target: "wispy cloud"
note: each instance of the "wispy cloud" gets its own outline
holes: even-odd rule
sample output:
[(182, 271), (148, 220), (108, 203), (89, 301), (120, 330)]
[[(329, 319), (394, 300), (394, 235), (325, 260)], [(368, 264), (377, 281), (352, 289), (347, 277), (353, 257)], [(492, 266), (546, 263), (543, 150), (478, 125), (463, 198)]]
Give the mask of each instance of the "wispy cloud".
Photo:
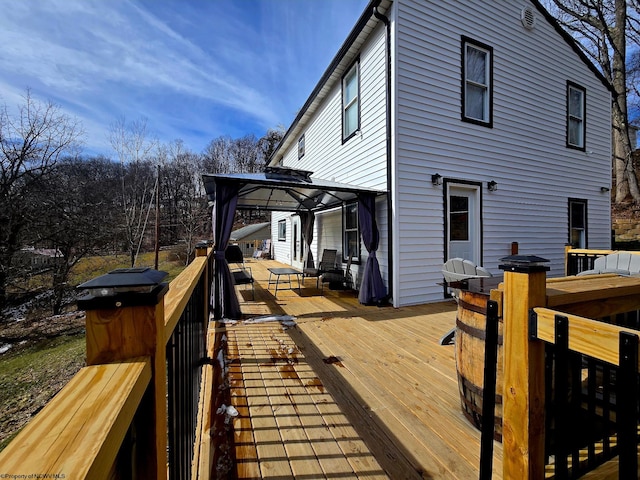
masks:
[(0, 42), (3, 46), (0, 61), (2, 100), (12, 104), (27, 86), (40, 97), (54, 100), (84, 122), (90, 142), (104, 148), (109, 123), (122, 115), (130, 118), (147, 117), (151, 128), (170, 139), (181, 137), (196, 150), (209, 140), (223, 134), (254, 133), (290, 121), (299, 108), (367, 2), (363, 0), (300, 1), (286, 0), (239, 1), (219, 0), (213, 2), (139, 1), (27, 0), (20, 2), (0, 0)]

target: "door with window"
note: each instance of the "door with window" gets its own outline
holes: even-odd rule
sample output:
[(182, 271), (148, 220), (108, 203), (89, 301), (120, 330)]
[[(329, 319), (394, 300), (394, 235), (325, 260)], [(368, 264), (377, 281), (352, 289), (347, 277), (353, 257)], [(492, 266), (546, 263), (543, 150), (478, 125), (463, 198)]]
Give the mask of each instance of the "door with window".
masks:
[(446, 237), (448, 258), (458, 257), (469, 260), (479, 265), (481, 264), (480, 194), (480, 187), (472, 185), (448, 184), (447, 189), (447, 226)]
[(302, 237), (301, 220), (297, 214), (291, 217), (292, 232), (291, 243), (291, 263), (292, 267), (302, 270), (303, 268), (303, 258), (304, 250)]

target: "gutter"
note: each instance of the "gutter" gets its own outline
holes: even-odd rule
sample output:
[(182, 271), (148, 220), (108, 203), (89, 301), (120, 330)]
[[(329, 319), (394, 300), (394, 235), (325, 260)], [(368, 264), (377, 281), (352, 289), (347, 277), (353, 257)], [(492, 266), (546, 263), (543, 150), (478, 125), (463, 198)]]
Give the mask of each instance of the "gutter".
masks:
[(393, 199), (391, 194), (392, 186), (392, 156), (391, 133), (391, 126), (392, 114), (391, 110), (392, 94), (391, 81), (392, 77), (391, 64), (391, 24), (389, 18), (378, 11), (378, 6), (380, 2), (378, 1), (377, 5), (373, 6), (373, 15), (379, 20), (383, 22), (386, 28), (386, 131), (387, 183), (387, 227), (388, 249), (387, 255), (388, 259), (388, 294), (392, 298), (394, 276), (393, 234)]

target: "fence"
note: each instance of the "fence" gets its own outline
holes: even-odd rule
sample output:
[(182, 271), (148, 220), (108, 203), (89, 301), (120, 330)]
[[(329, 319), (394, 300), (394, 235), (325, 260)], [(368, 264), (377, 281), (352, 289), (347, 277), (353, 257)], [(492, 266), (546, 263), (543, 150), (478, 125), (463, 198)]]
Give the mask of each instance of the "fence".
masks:
[[(566, 301), (565, 308), (581, 311), (596, 306), (597, 314), (608, 317), (610, 321), (622, 320), (634, 327), (637, 322), (636, 310), (640, 305), (640, 280), (608, 275), (586, 279), (546, 279), (546, 267), (533, 262), (529, 265), (502, 265), (505, 275), (501, 295), (491, 295), (491, 299), (500, 298), (500, 303), (487, 308), (487, 339), (491, 338), (490, 331), (499, 316), (503, 316), (504, 385), (503, 394), (503, 478), (576, 478), (619, 455), (619, 478), (637, 478), (638, 383), (638, 331), (622, 326), (544, 308), (554, 295)], [(483, 423), (480, 478), (491, 478), (493, 422)], [(603, 281), (608, 285), (607, 298), (599, 298), (593, 303), (593, 295), (575, 289), (581, 283), (593, 285)], [(483, 411), (491, 412), (494, 396), (490, 392), (483, 399)], [(497, 345), (486, 344), (486, 355), (492, 355)], [(570, 284), (569, 293), (558, 292), (565, 286)], [(632, 310), (631, 315), (620, 314)], [(496, 372), (486, 372), (490, 377)]]
[(38, 475), (42, 478), (140, 478), (144, 479), (187, 478), (191, 476), (200, 391), (202, 361), (205, 357), (205, 332), (208, 319), (208, 257), (206, 249), (198, 249), (199, 256), (166, 288), (165, 284), (158, 285), (151, 294), (130, 294), (101, 299), (95, 303), (96, 308), (87, 310), (87, 364), (32, 420), (0, 454), (0, 472), (7, 475)]

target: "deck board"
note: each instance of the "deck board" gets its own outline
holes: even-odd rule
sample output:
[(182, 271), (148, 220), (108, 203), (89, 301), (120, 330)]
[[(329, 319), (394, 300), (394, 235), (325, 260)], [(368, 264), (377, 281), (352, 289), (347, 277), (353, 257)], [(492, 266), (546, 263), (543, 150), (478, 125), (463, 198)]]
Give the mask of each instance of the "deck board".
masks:
[[(277, 299), (267, 289), (268, 267), (281, 265), (274, 261), (252, 260), (251, 265), (256, 283), (255, 302), (239, 290), (242, 309), (246, 316), (269, 314), (294, 316), (298, 326), (288, 329), (277, 322), (252, 324), (243, 322), (226, 326), (229, 349), (230, 373), (233, 378), (232, 401), (241, 414), (234, 421), (238, 478), (423, 478), (470, 479), (478, 476), (480, 434), (464, 417), (460, 408), (453, 346), (442, 346), (437, 342), (455, 323), (455, 303), (449, 302), (396, 309), (361, 306), (353, 293), (325, 290), (323, 296), (310, 278), (301, 290), (279, 290)], [(495, 442), (494, 479), (502, 478), (502, 446)]]

